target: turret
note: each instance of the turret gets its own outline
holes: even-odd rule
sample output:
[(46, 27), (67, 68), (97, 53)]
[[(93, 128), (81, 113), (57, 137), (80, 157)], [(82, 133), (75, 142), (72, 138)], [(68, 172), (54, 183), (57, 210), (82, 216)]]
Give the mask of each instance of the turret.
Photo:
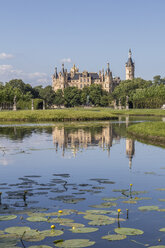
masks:
[(57, 67), (55, 67), (54, 79), (55, 77), (57, 80), (58, 76), (57, 71)]
[(134, 78), (134, 74), (135, 68), (134, 64), (132, 60), (132, 53), (130, 48), (129, 51), (128, 59), (125, 65), (126, 75), (126, 80), (132, 80)]

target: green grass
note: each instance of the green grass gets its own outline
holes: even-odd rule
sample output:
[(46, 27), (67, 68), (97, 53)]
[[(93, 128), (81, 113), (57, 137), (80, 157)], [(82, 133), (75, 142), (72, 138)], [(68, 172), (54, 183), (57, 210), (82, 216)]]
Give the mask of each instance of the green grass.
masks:
[(65, 109), (47, 110), (36, 110), (32, 111), (30, 110), (8, 111), (0, 111), (0, 121), (3, 122), (8, 121), (29, 122), (56, 121), (80, 121), (101, 120), (108, 120), (117, 119), (118, 114), (119, 115), (141, 116), (165, 116), (165, 110), (155, 109), (140, 109), (124, 110), (126, 109), (120, 110), (115, 110), (108, 108), (91, 108), (87, 109), (81, 108), (73, 108), (69, 109)]
[(128, 134), (130, 134), (136, 137), (144, 140), (159, 141), (164, 143), (165, 145), (165, 123), (163, 122), (143, 122), (145, 123), (141, 123), (129, 126), (127, 129)]
[(165, 116), (165, 110), (157, 109), (132, 109), (128, 110), (122, 109), (124, 110), (114, 110), (113, 113), (119, 115), (123, 115), (138, 116)]
[(112, 113), (112, 112), (107, 109), (101, 109), (103, 110), (97, 109), (85, 109), (81, 108), (75, 109), (77, 108), (74, 108), (70, 109), (66, 109), (46, 110), (30, 110), (10, 111), (1, 111), (0, 114), (0, 121), (20, 121), (20, 122), (24, 121), (31, 122), (36, 121), (34, 122), (51, 121), (77, 121), (98, 120), (108, 120), (117, 119), (119, 118)]

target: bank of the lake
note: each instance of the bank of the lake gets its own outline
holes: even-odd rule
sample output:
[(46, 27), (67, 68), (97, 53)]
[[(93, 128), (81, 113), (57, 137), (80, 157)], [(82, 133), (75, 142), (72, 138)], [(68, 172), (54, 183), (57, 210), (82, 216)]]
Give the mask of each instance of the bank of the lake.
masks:
[(1, 122), (10, 121), (27, 122), (31, 122), (54, 121), (82, 121), (103, 120), (113, 120), (118, 119), (119, 114), (120, 115), (127, 116), (140, 116), (153, 117), (151, 116), (160, 117), (165, 117), (165, 110), (155, 109), (134, 109), (126, 110), (124, 109), (120, 110), (116, 110), (109, 108), (65, 108), (65, 109), (43, 110), (29, 110), (7, 111), (0, 111), (0, 120)]
[(93, 109), (73, 108), (71, 109), (65, 109), (45, 110), (30, 110), (10, 111), (1, 111), (0, 114), (0, 120), (1, 122), (8, 121), (24, 121), (31, 122), (36, 121), (34, 122), (45, 121), (78, 121), (99, 120), (113, 120), (118, 119), (118, 117), (108, 109), (101, 109), (103, 110), (97, 109)]
[(155, 142), (160, 143), (160, 145), (164, 144), (165, 146), (165, 123), (163, 122), (143, 122), (145, 123), (140, 123), (129, 126), (127, 129), (128, 134), (130, 134), (136, 138), (139, 139), (144, 140), (142, 141), (147, 140), (151, 142), (151, 143)]

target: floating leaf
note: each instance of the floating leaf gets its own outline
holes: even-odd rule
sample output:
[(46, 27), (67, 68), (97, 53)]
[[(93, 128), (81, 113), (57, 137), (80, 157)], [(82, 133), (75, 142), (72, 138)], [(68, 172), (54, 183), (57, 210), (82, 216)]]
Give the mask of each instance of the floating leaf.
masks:
[(115, 234), (111, 234), (113, 235), (107, 235), (102, 237), (102, 239), (106, 239), (110, 241), (122, 240), (128, 237), (125, 235)]
[(98, 220), (109, 220), (113, 219), (109, 217), (110, 216), (95, 214), (88, 214), (83, 217), (84, 218), (90, 220), (95, 220), (93, 221)]
[(162, 229), (158, 229), (160, 230), (158, 231), (165, 232), (165, 228), (160, 228)]
[(45, 245), (37, 245), (28, 247), (29, 248), (52, 248), (52, 247)]
[(40, 231), (40, 234), (45, 236), (46, 237), (50, 237), (59, 236), (63, 234), (63, 231), (59, 230), (43, 230), (45, 231)]
[(19, 235), (23, 235), (23, 233), (31, 230), (31, 228), (29, 227), (23, 226), (25, 227), (19, 227), (15, 226), (17, 227), (10, 227), (5, 229), (5, 232), (13, 234), (13, 233)]
[(145, 194), (149, 192), (147, 191), (132, 191), (131, 194), (134, 195)]
[(24, 240), (30, 242), (36, 241), (40, 241), (45, 239), (45, 236), (41, 234), (38, 230), (31, 229), (31, 230), (25, 232), (22, 238)]
[(70, 247), (75, 248), (88, 247), (93, 245), (96, 243), (93, 241), (88, 240), (90, 239), (69, 239), (71, 240), (67, 240), (57, 243), (56, 245), (55, 243), (56, 247), (68, 248)]
[(71, 199), (64, 199), (63, 202), (66, 203), (71, 204), (75, 204), (81, 201), (85, 200), (85, 198), (73, 198)]
[(69, 223), (74, 222), (74, 220), (66, 218), (52, 218), (48, 220), (48, 222), (53, 223), (58, 223), (62, 224), (65, 223)]
[(65, 222), (67, 223), (61, 223), (60, 225), (71, 227), (77, 227), (75, 228), (83, 227), (86, 225), (79, 223), (69, 223)]
[(28, 217), (26, 220), (33, 222), (38, 222), (47, 221), (47, 218), (46, 218), (39, 216), (31, 216), (32, 217)]
[(117, 228), (113, 230), (115, 231), (115, 232), (119, 234), (126, 235), (140, 235), (144, 233), (142, 230), (130, 228)]
[(137, 201), (133, 200), (126, 200), (128, 201), (123, 201), (123, 203), (133, 204), (137, 204)]
[(116, 206), (117, 204), (113, 202), (105, 202), (107, 203), (103, 203), (98, 205), (92, 205), (89, 207), (98, 208), (109, 208), (113, 206)]
[(160, 202), (165, 202), (165, 199), (159, 199)]
[(88, 222), (88, 225), (97, 226), (109, 225), (114, 223), (116, 221), (112, 220), (95, 220)]
[(157, 246), (151, 246), (148, 248), (165, 248), (165, 245), (159, 245)]
[(78, 228), (72, 229), (68, 229), (74, 233), (88, 233), (98, 231), (98, 228), (84, 227), (80, 228), (82, 227)]
[(85, 214), (109, 214), (113, 212), (109, 210), (86, 210)]
[(17, 218), (17, 216), (15, 215), (4, 215), (0, 216), (0, 221), (12, 220), (13, 219)]
[(102, 198), (103, 201), (115, 201), (119, 199), (117, 197), (113, 197), (111, 198)]
[(144, 200), (149, 200), (153, 198), (150, 197), (136, 197), (133, 199), (137, 201)]
[(157, 206), (142, 206), (138, 208), (140, 211), (150, 211), (155, 210), (156, 211), (160, 208)]
[(165, 188), (157, 188), (159, 189), (155, 189), (158, 191), (165, 191)]

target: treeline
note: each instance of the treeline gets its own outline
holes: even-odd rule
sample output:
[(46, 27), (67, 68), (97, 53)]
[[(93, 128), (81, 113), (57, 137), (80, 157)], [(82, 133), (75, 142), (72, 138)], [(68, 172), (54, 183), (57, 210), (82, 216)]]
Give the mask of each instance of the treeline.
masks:
[(155, 76), (152, 81), (148, 81), (140, 78), (136, 78), (132, 80), (126, 80), (121, 82), (119, 86), (115, 88), (114, 92), (112, 94), (114, 99), (118, 100), (117, 101), (117, 102), (121, 101), (121, 105), (124, 106), (126, 105), (126, 98), (128, 95), (129, 99), (129, 106), (133, 108), (160, 108), (164, 103), (165, 105), (165, 78), (161, 78), (160, 76)]
[(42, 108), (43, 100), (45, 101), (46, 108), (50, 108), (54, 106), (60, 107), (61, 106), (69, 107), (80, 106), (99, 106), (103, 107), (112, 106), (115, 100), (118, 105), (119, 101), (123, 107), (126, 106), (126, 99), (128, 95), (129, 106), (133, 108), (160, 108), (165, 102), (165, 78), (161, 78), (160, 76), (154, 76), (153, 81), (149, 80), (149, 81), (139, 78), (136, 78), (132, 80), (127, 80), (121, 81), (120, 85), (116, 87), (112, 93), (107, 92), (102, 89), (101, 85), (94, 84), (88, 87), (85, 87), (81, 90), (76, 87), (68, 87), (64, 89), (64, 92), (60, 89), (55, 92), (53, 91), (51, 86), (46, 86), (44, 89), (42, 85), (33, 87), (29, 84), (25, 84), (21, 79), (15, 79), (10, 81), (4, 84), (0, 82), (0, 104), (6, 103), (13, 104), (14, 97), (16, 96), (16, 100), (18, 109), (31, 109), (32, 104), (32, 99), (34, 99), (34, 109)]

